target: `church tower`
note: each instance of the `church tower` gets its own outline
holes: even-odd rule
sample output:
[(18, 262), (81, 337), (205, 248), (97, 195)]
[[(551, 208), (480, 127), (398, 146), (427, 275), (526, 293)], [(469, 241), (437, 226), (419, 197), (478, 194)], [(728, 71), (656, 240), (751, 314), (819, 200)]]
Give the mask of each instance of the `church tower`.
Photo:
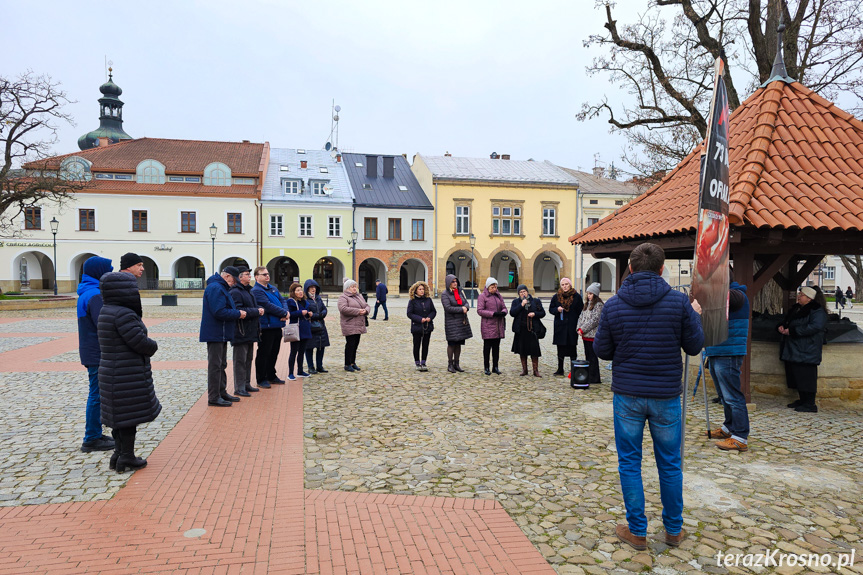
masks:
[(123, 130), (122, 110), (124, 103), (118, 98), (122, 93), (122, 89), (113, 82), (112, 68), (109, 68), (109, 80), (98, 88), (103, 95), (99, 100), (100, 106), (100, 124), (99, 128), (80, 137), (77, 144), (82, 151), (99, 146), (101, 138), (107, 138), (109, 144), (116, 143), (123, 140), (129, 140), (134, 139)]

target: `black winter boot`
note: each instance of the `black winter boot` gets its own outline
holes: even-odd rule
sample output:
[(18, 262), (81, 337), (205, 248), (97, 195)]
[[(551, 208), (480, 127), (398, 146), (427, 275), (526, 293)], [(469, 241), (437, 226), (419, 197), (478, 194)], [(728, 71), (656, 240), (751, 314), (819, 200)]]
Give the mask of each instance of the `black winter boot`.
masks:
[(448, 366), (447, 371), (451, 373), (457, 373), (456, 369), (454, 367), (454, 363), (452, 359), (448, 360)]
[(117, 461), (120, 454), (120, 443), (118, 430), (112, 428), (111, 435), (114, 440), (115, 444), (114, 450), (110, 458), (109, 463), (109, 470), (115, 470)]
[(563, 376), (565, 375), (564, 368), (564, 363), (565, 357), (559, 355), (558, 358), (558, 367), (557, 371), (552, 374), (555, 376)]
[(133, 470), (139, 469), (147, 465), (146, 459), (141, 458), (134, 456), (134, 449), (136, 433), (136, 428), (132, 427), (119, 430), (121, 443), (121, 448), (120, 455), (116, 463), (116, 471), (119, 473), (125, 473), (126, 469)]

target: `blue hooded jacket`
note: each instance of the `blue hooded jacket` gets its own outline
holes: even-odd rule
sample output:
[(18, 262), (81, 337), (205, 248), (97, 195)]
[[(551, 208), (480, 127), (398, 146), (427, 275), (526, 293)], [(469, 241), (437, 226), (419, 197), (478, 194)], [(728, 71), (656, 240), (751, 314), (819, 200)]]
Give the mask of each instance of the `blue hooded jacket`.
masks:
[(79, 337), (79, 354), (82, 365), (96, 367), (100, 364), (101, 354), (98, 338), (98, 317), (103, 305), (103, 299), (100, 292), (99, 279), (106, 273), (113, 271), (111, 260), (103, 257), (94, 256), (84, 261), (82, 279), (77, 288), (78, 299), (77, 304), (78, 331)]
[(671, 289), (667, 282), (654, 272), (640, 271), (627, 277), (617, 294), (605, 303), (592, 347), (599, 358), (613, 360), (612, 392), (637, 397), (665, 399), (679, 396), (682, 391), (682, 367), (681, 348), (690, 356), (700, 352), (704, 343), (704, 335), (699, 314), (692, 308), (687, 295)]
[(261, 329), (281, 329), (286, 323), (280, 320), (288, 315), (286, 300), (281, 294), (275, 286), (269, 283), (266, 287), (262, 284), (256, 282), (251, 289), (251, 293), (254, 297), (257, 305), (265, 309), (265, 314), (260, 319), (260, 325)]
[(720, 344), (713, 346), (705, 347), (705, 356), (709, 357), (720, 356), (745, 356), (747, 352), (747, 343), (749, 328), (749, 319), (750, 307), (747, 295), (747, 287), (736, 282), (732, 281), (729, 287), (730, 290), (735, 290), (743, 293), (743, 305), (740, 309), (734, 310), (729, 310), (728, 327), (728, 338)]
[(207, 281), (207, 286), (204, 292), (199, 342), (227, 342), (233, 340), (236, 320), (240, 319), (240, 312), (236, 307), (235, 303), (229, 291), (229, 284), (218, 274), (213, 274)]

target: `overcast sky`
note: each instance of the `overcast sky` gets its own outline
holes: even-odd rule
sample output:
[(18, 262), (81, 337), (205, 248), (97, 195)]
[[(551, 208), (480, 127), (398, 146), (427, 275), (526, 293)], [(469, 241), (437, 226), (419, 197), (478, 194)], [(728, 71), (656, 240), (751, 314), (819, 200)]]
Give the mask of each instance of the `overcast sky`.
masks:
[[(581, 46), (588, 34), (602, 32), (602, 15), (591, 0), (546, 1), (320, 2), (279, 0), (139, 2), (4, 2), (3, 75), (12, 76), (27, 69), (53, 76), (76, 103), (68, 106), (78, 126), (62, 126), (56, 153), (77, 151), (77, 137), (98, 127), (98, 86), (105, 81), (105, 56), (113, 62), (115, 82), (123, 89), (125, 131), (134, 137), (269, 141), (272, 147), (322, 148), (329, 135), (332, 100), (342, 107), (339, 142), (344, 151), (440, 155), (447, 151), (457, 156), (486, 157), (492, 152), (511, 154), (513, 159), (549, 160), (567, 167), (590, 170), (597, 152), (603, 162), (619, 161), (625, 143), (622, 136), (609, 134), (606, 118), (580, 123), (574, 118), (584, 100), (616, 95), (602, 78), (586, 78), (585, 67), (596, 53)], [(615, 15), (630, 22), (633, 15), (624, 7), (645, 5), (643, 0), (621, 0)]]

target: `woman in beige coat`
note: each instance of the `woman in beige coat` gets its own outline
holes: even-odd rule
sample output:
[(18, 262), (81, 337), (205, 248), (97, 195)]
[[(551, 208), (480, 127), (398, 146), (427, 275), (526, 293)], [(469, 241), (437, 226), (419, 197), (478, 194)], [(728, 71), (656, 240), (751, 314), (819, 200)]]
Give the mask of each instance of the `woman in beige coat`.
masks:
[(340, 325), (342, 333), (346, 337), (345, 350), (344, 370), (349, 372), (360, 371), (356, 363), (356, 354), (360, 341), (361, 335), (367, 331), (367, 317), (370, 311), (370, 307), (359, 293), (357, 282), (351, 279), (345, 279), (342, 293), (338, 301), (338, 308), (340, 316)]

